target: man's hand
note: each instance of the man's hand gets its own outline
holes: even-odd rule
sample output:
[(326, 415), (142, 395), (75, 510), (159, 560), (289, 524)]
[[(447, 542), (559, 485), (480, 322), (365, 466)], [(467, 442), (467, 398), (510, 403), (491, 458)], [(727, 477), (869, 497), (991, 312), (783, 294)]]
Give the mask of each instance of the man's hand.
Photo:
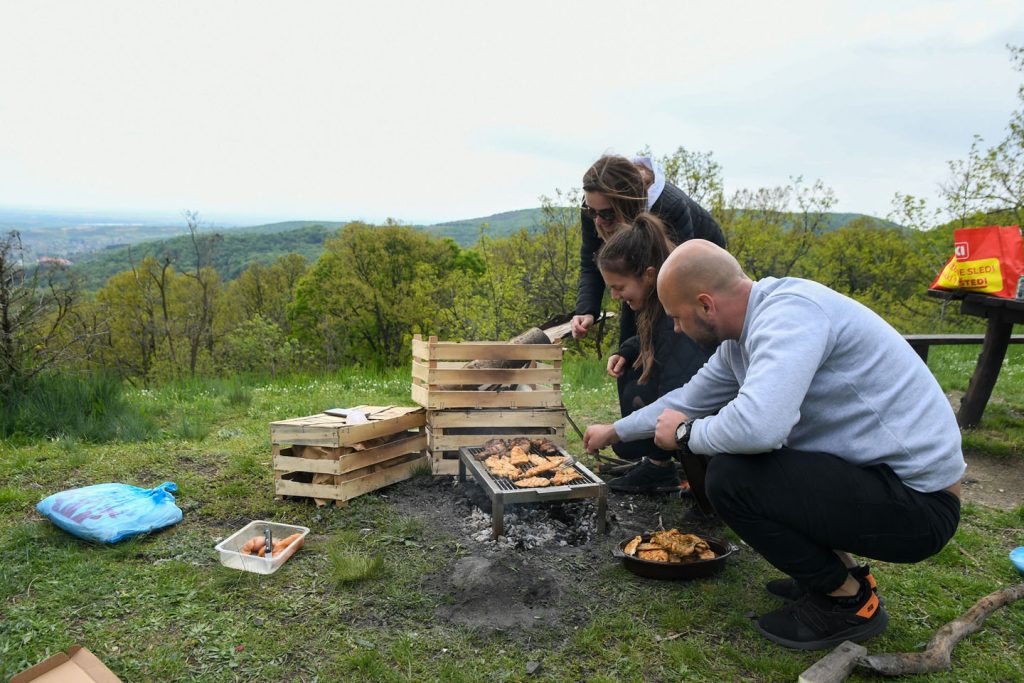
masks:
[(670, 409), (666, 409), (658, 416), (654, 440), (656, 445), (661, 449), (671, 451), (678, 450), (676, 439), (676, 431), (679, 425), (688, 419), (684, 413)]
[(619, 438), (612, 425), (606, 424), (595, 424), (587, 427), (586, 431), (583, 438), (583, 444), (588, 453), (593, 454), (599, 450), (611, 444), (619, 442)]
[(607, 366), (607, 373), (611, 376), (617, 378), (621, 377), (624, 373), (627, 366), (627, 362), (625, 358), (618, 354), (614, 354), (609, 358)]
[(571, 320), (571, 328), (573, 339), (581, 338), (586, 336), (594, 322), (594, 316), (590, 314), (583, 315), (575, 315)]

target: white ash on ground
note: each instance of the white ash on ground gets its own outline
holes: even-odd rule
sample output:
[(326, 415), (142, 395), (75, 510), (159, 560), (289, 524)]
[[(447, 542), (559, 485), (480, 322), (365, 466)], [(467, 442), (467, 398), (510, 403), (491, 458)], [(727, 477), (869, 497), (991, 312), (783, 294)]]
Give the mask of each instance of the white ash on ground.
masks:
[(525, 504), (506, 506), (504, 517), (504, 534), (492, 540), (492, 519), (489, 513), (474, 507), (463, 523), (463, 528), (473, 541), (494, 546), (527, 550), (545, 547), (581, 546), (588, 544), (597, 533), (596, 507), (588, 502), (574, 502), (570, 504), (551, 503), (547, 504)]

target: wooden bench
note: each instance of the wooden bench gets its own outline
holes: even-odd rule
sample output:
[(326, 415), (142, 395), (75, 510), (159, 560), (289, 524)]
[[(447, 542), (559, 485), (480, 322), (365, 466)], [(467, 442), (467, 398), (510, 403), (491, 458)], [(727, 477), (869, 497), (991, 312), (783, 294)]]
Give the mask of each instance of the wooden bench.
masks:
[[(904, 335), (905, 339), (924, 361), (927, 362), (929, 347), (937, 345), (959, 345), (982, 344), (985, 338), (983, 334), (914, 334)], [(1017, 344), (1024, 343), (1024, 335), (1011, 335), (1008, 343)]]

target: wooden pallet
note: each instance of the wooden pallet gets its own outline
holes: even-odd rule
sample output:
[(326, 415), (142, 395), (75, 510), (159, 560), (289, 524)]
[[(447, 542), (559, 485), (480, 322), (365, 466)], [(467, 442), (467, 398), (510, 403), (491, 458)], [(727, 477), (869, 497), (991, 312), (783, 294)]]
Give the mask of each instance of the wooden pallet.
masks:
[[(425, 342), (420, 335), (415, 335), (412, 344), (412, 400), (431, 411), (458, 408), (538, 408), (561, 407), (562, 347), (554, 344), (511, 344), (503, 342), (439, 342), (435, 336)], [(524, 367), (482, 367), (502, 363)]]
[(276, 497), (295, 496), (313, 498), (319, 506), (333, 500), (339, 507), (352, 498), (411, 477), (418, 471), (429, 469), (430, 459), (427, 451), (426, 416), (422, 408), (359, 406), (369, 419), (367, 424), (349, 424), (346, 418), (321, 414), (271, 423), (271, 437)]
[(509, 438), (517, 436), (547, 437), (561, 447), (565, 446), (565, 410), (561, 408), (548, 409), (534, 408), (518, 409), (461, 409), (431, 410), (427, 412), (428, 449), (431, 459), (432, 472), (436, 475), (458, 475), (458, 449), (465, 446), (478, 446), (493, 438)]

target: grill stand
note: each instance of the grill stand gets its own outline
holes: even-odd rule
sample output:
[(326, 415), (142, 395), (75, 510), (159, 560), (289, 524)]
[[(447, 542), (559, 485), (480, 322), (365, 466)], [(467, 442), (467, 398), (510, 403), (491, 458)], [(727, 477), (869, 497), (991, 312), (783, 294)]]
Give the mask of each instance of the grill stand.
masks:
[(481, 486), (491, 501), (492, 529), (491, 539), (495, 539), (504, 534), (504, 512), (505, 504), (575, 500), (590, 498), (596, 498), (597, 529), (599, 533), (607, 534), (607, 484), (579, 462), (571, 465), (587, 479), (584, 483), (538, 488), (518, 489), (507, 479), (497, 480), (491, 476), (484, 465), (473, 457), (473, 451), (480, 451), (479, 447), (462, 447), (459, 451), (459, 482), (466, 482), (467, 468), (472, 472), (474, 480)]

